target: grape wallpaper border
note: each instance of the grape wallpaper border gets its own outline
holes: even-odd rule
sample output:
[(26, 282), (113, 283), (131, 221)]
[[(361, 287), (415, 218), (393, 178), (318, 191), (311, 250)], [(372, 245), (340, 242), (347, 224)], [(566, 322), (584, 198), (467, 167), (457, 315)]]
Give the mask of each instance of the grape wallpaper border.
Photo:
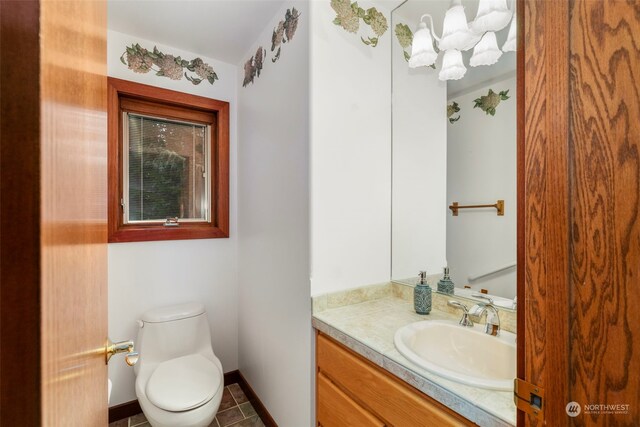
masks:
[[(152, 51), (142, 47), (137, 43), (125, 47), (125, 51), (120, 58), (121, 62), (134, 72), (144, 74), (153, 71), (156, 76), (169, 78), (172, 80), (180, 80), (184, 77), (194, 85), (198, 85), (205, 80), (213, 85), (218, 78), (217, 74), (211, 66), (198, 57), (190, 61), (180, 58), (182, 57), (163, 53), (155, 45)], [(194, 74), (190, 75), (186, 71)]]
[[(271, 45), (271, 53), (275, 52), (271, 58), (271, 62), (275, 63), (280, 59), (283, 45), (291, 42), (295, 35), (301, 14), (295, 7), (286, 10), (284, 19), (280, 21), (274, 29), (272, 34)], [(264, 66), (265, 59), (267, 56), (267, 51), (261, 45), (254, 55), (244, 63), (244, 77), (242, 86), (246, 87), (250, 84), (254, 84), (256, 78), (260, 77), (261, 72)]]
[(388, 29), (388, 23), (386, 17), (374, 7), (365, 10), (358, 5), (357, 1), (352, 2), (349, 0), (331, 0), (331, 7), (336, 12), (336, 16), (333, 21), (334, 24), (341, 27), (349, 33), (357, 33), (360, 27), (360, 19), (371, 28), (375, 36), (367, 36), (367, 39), (361, 36), (361, 40), (364, 44), (372, 47), (376, 47), (379, 41), (379, 37), (383, 35)]
[(488, 94), (474, 100), (474, 108), (479, 108), (483, 111), (488, 115), (494, 116), (496, 112), (497, 107), (501, 102), (510, 98), (508, 95), (509, 90), (503, 91), (496, 93), (491, 89), (489, 89)]

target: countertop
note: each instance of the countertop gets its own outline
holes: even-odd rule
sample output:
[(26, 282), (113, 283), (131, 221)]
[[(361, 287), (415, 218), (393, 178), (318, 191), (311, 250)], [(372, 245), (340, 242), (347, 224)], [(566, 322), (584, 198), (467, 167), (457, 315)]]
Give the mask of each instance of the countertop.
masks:
[(429, 372), (412, 363), (398, 352), (394, 345), (394, 335), (397, 329), (413, 322), (432, 319), (459, 320), (456, 316), (434, 307), (429, 315), (419, 315), (414, 311), (412, 302), (384, 291), (379, 298), (333, 308), (314, 310), (312, 322), (313, 327), (331, 337), (392, 374), (470, 420), (483, 427), (498, 426), (513, 426), (516, 422), (516, 410), (511, 392), (487, 390), (469, 386), (452, 381)]

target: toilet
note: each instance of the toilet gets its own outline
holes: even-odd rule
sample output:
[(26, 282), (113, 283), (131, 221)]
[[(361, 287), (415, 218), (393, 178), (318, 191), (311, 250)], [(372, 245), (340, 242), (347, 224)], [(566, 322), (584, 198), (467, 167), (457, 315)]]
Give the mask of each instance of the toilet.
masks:
[(223, 391), (223, 372), (221, 363), (212, 350), (209, 324), (204, 306), (198, 302), (153, 309), (145, 313), (139, 323), (139, 331), (136, 344), (140, 357), (134, 368), (136, 376), (135, 389), (138, 401), (149, 423), (154, 427), (208, 427), (213, 420), (221, 402)]

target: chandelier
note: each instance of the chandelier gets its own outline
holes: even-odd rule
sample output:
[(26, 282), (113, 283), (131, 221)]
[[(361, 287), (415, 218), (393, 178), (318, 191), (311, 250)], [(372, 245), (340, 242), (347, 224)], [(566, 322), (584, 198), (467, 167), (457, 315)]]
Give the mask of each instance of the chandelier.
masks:
[[(413, 38), (409, 67), (433, 66), (439, 54), (435, 49), (433, 39), (435, 39), (439, 51), (443, 53), (442, 67), (439, 73), (439, 79), (443, 81), (461, 79), (467, 71), (462, 58), (462, 51), (473, 49), (473, 53), (468, 64), (473, 67), (495, 64), (504, 52), (516, 51), (516, 35), (515, 1), (511, 9), (507, 5), (507, 0), (479, 0), (478, 11), (475, 19), (468, 23), (461, 0), (452, 0), (451, 5), (444, 16), (442, 36), (438, 37), (435, 33), (431, 15), (426, 14), (421, 17), (419, 27)], [(495, 33), (506, 27), (511, 23), (507, 39), (500, 50), (498, 46)], [(425, 18), (429, 19), (430, 27), (428, 29)]]

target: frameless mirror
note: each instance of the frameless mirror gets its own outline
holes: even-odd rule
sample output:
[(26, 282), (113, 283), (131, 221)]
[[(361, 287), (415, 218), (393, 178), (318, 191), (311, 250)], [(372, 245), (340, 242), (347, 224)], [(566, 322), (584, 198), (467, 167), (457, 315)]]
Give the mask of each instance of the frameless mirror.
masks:
[[(465, 22), (449, 10), (461, 4), (468, 22), (473, 21), (478, 12), (478, 0), (408, 0), (392, 11), (392, 28), (395, 32), (392, 51), (392, 281), (416, 284), (418, 271), (426, 270), (434, 287), (443, 274), (443, 267), (448, 265), (456, 294), (467, 297), (480, 292), (491, 294), (503, 308), (515, 308), (516, 280), (516, 75), (515, 23), (505, 15), (486, 21), (488, 27), (501, 28), (495, 31), (469, 29), (468, 39), (460, 42), (464, 37), (445, 37)], [(449, 52), (456, 42), (466, 43), (461, 53), (462, 65), (457, 52)], [(426, 65), (434, 55), (429, 55), (432, 46), (438, 54), (434, 66)], [(427, 31), (416, 36), (420, 22), (425, 22)], [(513, 16), (513, 2), (506, 2)]]

